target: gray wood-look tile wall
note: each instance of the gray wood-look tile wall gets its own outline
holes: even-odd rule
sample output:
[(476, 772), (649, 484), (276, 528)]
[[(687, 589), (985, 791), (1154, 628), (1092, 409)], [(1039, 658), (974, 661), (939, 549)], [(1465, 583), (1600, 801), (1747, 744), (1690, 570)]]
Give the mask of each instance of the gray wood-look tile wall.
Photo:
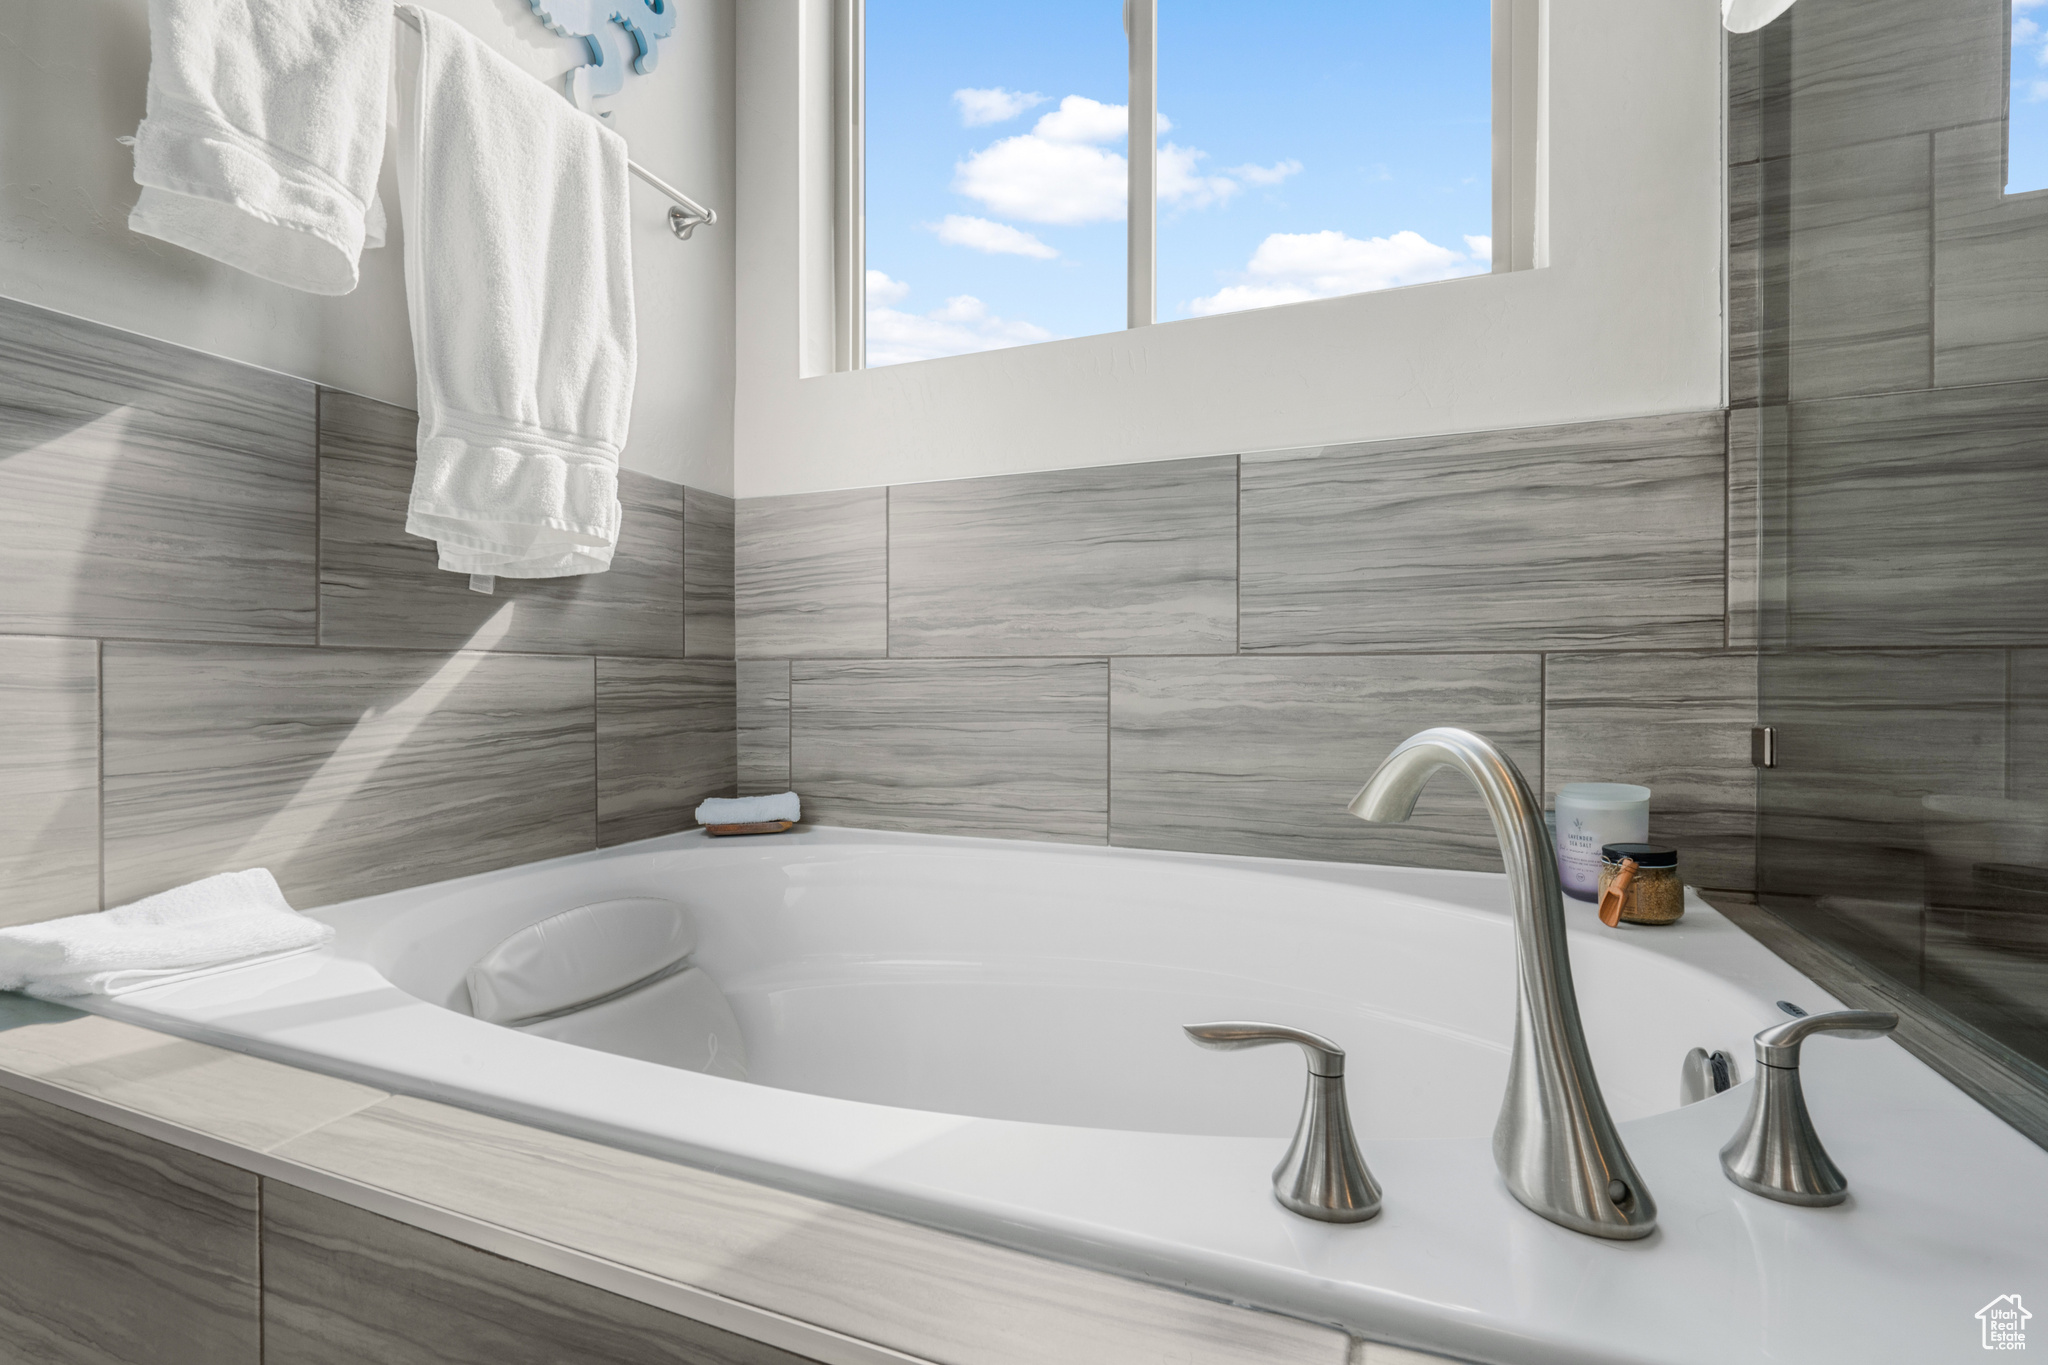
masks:
[(1013, 660), (947, 660), (803, 661), (792, 665), (790, 766), (814, 822), (949, 834), (1001, 831), (1009, 837), (1101, 841), (1106, 837), (1108, 674), (1105, 661), (1093, 659)]
[(626, 1365), (801, 1365), (801, 1357), (274, 1181), (265, 1182), (262, 1208), (264, 1365)]
[(1247, 459), (1241, 472), (1243, 560), (1241, 598), (1243, 649), (1284, 653), (1394, 649), (1530, 649), (1718, 646), (1725, 640), (1726, 414), (1713, 411), (1290, 452)]
[(622, 471), (622, 544), (608, 574), (499, 584), (491, 596), (438, 569), (432, 544), (404, 535), (414, 413), (0, 299), (0, 924), (90, 912), (221, 870), (268, 864), (296, 905), (309, 906), (691, 827), (697, 801), (736, 789), (731, 498)]
[(2037, 749), (2048, 712), (2035, 661), (2048, 626), (2048, 193), (2006, 180), (2009, 14), (2005, 0), (1804, 0), (1767, 29), (1730, 42), (1730, 243), (1756, 259), (1731, 258), (1731, 402), (1758, 409), (1738, 448), (1754, 463), (1759, 711), (1778, 730), (1780, 765), (1761, 775), (1758, 885), (1772, 908), (2042, 1065), (2048, 1065), (2047, 840)]
[(320, 645), (436, 650), (487, 648), (502, 651), (680, 657), (685, 653), (685, 489), (628, 469), (620, 471), (621, 535), (612, 566), (603, 574), (525, 580), (501, 579), (490, 596), (470, 591), (467, 575), (438, 572), (435, 544), (404, 532), (414, 464), (416, 413), (356, 396), (329, 391), (320, 396)]
[(61, 1365), (261, 1365), (261, 1265), (257, 1232), (258, 1178), (246, 1172), (13, 1092), (0, 1092), (0, 1342), (5, 1359)]
[(888, 499), (888, 645), (892, 658), (1231, 653), (1237, 644), (1237, 467), (1226, 457), (919, 484), (891, 490)]
[(315, 387), (310, 384), (0, 300), (0, 633), (313, 645), (316, 635)]
[(396, 1365), (460, 1362), (503, 1365), (802, 1365), (803, 1357), (483, 1251), (8, 1090), (0, 1092), (0, 1359), (51, 1365)]
[(293, 903), (315, 905), (595, 847), (594, 666), (589, 658), (509, 654), (126, 644), (106, 644), (103, 733), (106, 900), (115, 905), (228, 868), (268, 866)]
[(887, 495), (884, 489), (858, 490), (744, 500), (735, 509), (736, 650), (740, 657), (861, 658), (886, 656), (888, 627)]
[(790, 788), (790, 754), (791, 732), (789, 714), (791, 663), (787, 660), (740, 660), (736, 664), (739, 790), (745, 795), (779, 793)]
[(0, 924), (42, 917), (22, 910), (36, 907), (52, 914), (79, 913), (99, 909), (99, 857), (100, 794), (97, 734), (99, 707), (99, 648), (96, 641), (0, 635), (0, 798), (0, 884), (9, 890), (0, 900)]
[(692, 827), (691, 811), (704, 795), (728, 794), (736, 784), (735, 664), (729, 659), (660, 660), (599, 657), (596, 662), (597, 843), (608, 846)]
[[(1482, 868), (1499, 866), (1492, 833), (1474, 797), (1446, 781), (1408, 826), (1368, 828), (1342, 808), (1381, 756), (1408, 733), (1433, 724), (1462, 724), (1495, 737), (1539, 784), (1604, 776), (1648, 781), (1657, 792), (1654, 833), (1687, 849), (1693, 876), (1715, 886), (1749, 888), (1755, 783), (1747, 748), (1755, 711), (1755, 577), (1730, 570), (1731, 541), (1753, 550), (1754, 462), (1731, 461), (1725, 413), (1709, 411), (1542, 428), (740, 501), (737, 518), (740, 786), (750, 792), (796, 787), (817, 823), (1261, 855)], [(1547, 702), (1547, 671), (1563, 688)]]
[(1499, 870), (1500, 860), (1489, 818), (1468, 784), (1432, 783), (1411, 821), (1399, 826), (1365, 825), (1344, 808), (1382, 757), (1409, 734), (1436, 725), (1458, 725), (1489, 736), (1538, 782), (1542, 770), (1541, 655), (1519, 653), (1278, 657), (1262, 654), (1213, 659), (1117, 660), (1113, 671), (1110, 799), (1114, 816), (1113, 843), (1125, 846)]

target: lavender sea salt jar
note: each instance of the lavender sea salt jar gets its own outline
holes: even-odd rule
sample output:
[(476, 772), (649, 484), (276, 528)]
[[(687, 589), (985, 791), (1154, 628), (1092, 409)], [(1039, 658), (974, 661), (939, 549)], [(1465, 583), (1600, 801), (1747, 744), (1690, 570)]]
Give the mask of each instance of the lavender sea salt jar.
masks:
[(1556, 803), (1556, 847), (1559, 875), (1565, 895), (1591, 903), (1599, 897), (1603, 846), (1607, 844), (1637, 844), (1647, 842), (1650, 788), (1623, 783), (1572, 783), (1559, 787)]

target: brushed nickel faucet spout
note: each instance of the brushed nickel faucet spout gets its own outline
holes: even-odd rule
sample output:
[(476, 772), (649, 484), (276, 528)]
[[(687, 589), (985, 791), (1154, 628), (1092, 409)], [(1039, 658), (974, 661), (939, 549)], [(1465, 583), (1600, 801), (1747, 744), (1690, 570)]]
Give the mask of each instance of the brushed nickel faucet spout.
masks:
[(1370, 822), (1400, 822), (1409, 819), (1426, 783), (1440, 769), (1455, 769), (1474, 782), (1491, 816), (1512, 891), (1518, 980), (1516, 1026), (1508, 1084), (1492, 1142), (1496, 1163), (1512, 1195), (1535, 1213), (1577, 1232), (1613, 1239), (1640, 1239), (1655, 1229), (1656, 1205), (1625, 1150), (1604, 1102), (1586, 1044), (1572, 978), (1560, 884), (1539, 801), (1514, 763), (1482, 736), (1452, 727), (1420, 731), (1393, 750), (1350, 804), (1350, 813)]

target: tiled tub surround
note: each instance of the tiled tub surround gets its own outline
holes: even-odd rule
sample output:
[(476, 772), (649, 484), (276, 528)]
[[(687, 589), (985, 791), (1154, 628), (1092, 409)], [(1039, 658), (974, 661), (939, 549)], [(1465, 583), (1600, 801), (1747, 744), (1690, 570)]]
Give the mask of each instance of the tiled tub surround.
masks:
[(15, 996), (0, 998), (0, 1330), (63, 1365), (338, 1365), (362, 1361), (515, 1365), (1030, 1365), (1052, 1359), (1092, 1365), (1430, 1365), (1439, 1358), (1354, 1339), (1336, 1330), (1067, 1265), (703, 1171), (179, 1039)]
[(2003, 194), (2009, 14), (2004, 0), (1802, 0), (1778, 23), (1730, 43), (1731, 351), (1749, 360), (1733, 372), (1731, 428), (1748, 431), (1760, 498), (1761, 716), (1779, 731), (1780, 765), (1762, 776), (1759, 879), (1766, 907), (1850, 958), (1848, 970), (1933, 1015), (2002, 1079), (1958, 1081), (2045, 1144), (2048, 1131), (2048, 762), (2039, 743), (2048, 709), (2039, 661), (2048, 642), (2048, 194)]
[(411, 412), (0, 299), (0, 923), (99, 910), (216, 871), (267, 864), (296, 904), (317, 904), (686, 828), (696, 801), (734, 788), (730, 499), (624, 472), (625, 531), (613, 570), (600, 576), (498, 584), (494, 596), (469, 592), (466, 577), (437, 571), (432, 544), (403, 534), (415, 417)]
[(1755, 617), (1748, 540), (1730, 550), (1729, 509), (1752, 465), (1732, 471), (1725, 414), (1714, 412), (740, 501), (735, 525), (741, 789), (798, 789), (817, 823), (1217, 852), (1497, 869), (1494, 835), (1475, 797), (1447, 779), (1432, 788), (1411, 825), (1371, 828), (1342, 808), (1384, 753), (1414, 729), (1451, 722), (1491, 735), (1550, 793), (1561, 782), (1599, 778), (1646, 782), (1656, 790), (1652, 835), (1683, 847), (1688, 879), (1712, 888), (1751, 888), (1755, 778), (1747, 747), (1755, 712), (1755, 654), (1743, 648)]

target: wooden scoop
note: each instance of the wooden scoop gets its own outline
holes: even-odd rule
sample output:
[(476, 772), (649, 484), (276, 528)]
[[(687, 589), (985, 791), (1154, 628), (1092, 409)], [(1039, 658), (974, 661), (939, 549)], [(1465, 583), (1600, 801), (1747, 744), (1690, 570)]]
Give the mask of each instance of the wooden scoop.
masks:
[(1614, 877), (1601, 898), (1598, 907), (1599, 918), (1607, 927), (1618, 927), (1628, 888), (1638, 868), (1637, 862), (1632, 858), (1624, 858)]

